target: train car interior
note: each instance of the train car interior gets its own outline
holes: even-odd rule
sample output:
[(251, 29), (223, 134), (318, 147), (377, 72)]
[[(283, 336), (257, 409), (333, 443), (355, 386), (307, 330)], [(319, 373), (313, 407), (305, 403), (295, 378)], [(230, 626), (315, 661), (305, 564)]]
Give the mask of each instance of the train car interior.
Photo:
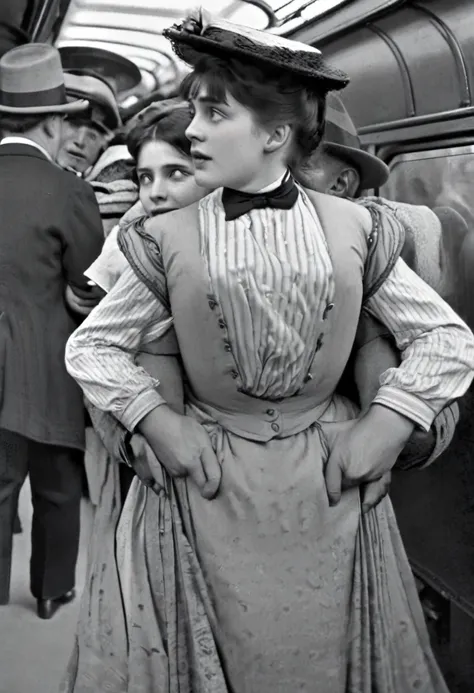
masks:
[[(350, 74), (351, 82), (343, 94), (343, 100), (357, 127), (364, 147), (384, 160), (392, 170), (388, 182), (376, 194), (389, 199), (433, 208), (447, 206), (459, 211), (469, 227), (469, 233), (461, 240), (447, 233), (441, 242), (439, 292), (473, 328), (473, 269), (470, 248), (474, 217), (474, 203), (472, 192), (474, 165), (474, 38), (471, 30), (474, 8), (469, 0), (433, 0), (428, 2), (352, 2), (312, 26), (303, 27), (292, 34), (297, 39), (317, 45), (332, 62)], [(472, 388), (461, 402), (461, 418), (454, 441), (437, 464), (421, 472), (397, 472), (390, 492), (414, 573), (428, 586), (433, 599), (427, 600), (427, 610), (437, 642), (447, 648), (447, 657), (470, 691), (474, 677), (474, 529), (473, 412), (474, 403)]]
[[(474, 31), (474, 2), (468, 0), (236, 0), (203, 0), (202, 5), (226, 18), (317, 46), (333, 64), (348, 73), (352, 80), (341, 96), (357, 127), (363, 147), (388, 163), (391, 177), (381, 189), (367, 192), (392, 200), (431, 207), (452, 207), (463, 216), (469, 230), (463, 239), (448, 233), (441, 240), (439, 292), (474, 330)], [(391, 493), (407, 552), (421, 591), (426, 591), (425, 609), (435, 647), (449, 675), (461, 691), (474, 691), (474, 388), (461, 400), (461, 418), (454, 441), (438, 462), (424, 471), (398, 471), (394, 477)], [(137, 83), (115, 85), (124, 121), (145, 104), (172, 94), (187, 68), (178, 62), (161, 32), (184, 15), (190, 6), (186, 0), (5, 0), (0, 9), (0, 44), (18, 34), (35, 41), (51, 42), (60, 47), (95, 47), (132, 59), (142, 77)], [(108, 70), (104, 56), (104, 75)]]

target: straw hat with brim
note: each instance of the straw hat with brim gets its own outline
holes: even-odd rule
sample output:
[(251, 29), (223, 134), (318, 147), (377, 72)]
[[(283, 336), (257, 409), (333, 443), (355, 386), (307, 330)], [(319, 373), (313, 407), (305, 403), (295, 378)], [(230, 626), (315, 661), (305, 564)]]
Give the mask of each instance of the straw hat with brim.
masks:
[(163, 35), (169, 39), (177, 56), (192, 67), (206, 54), (226, 59), (233, 58), (256, 65), (262, 68), (271, 68), (290, 73), (300, 82), (310, 84), (325, 92), (344, 88), (349, 82), (348, 76), (343, 72), (327, 64), (319, 49), (266, 32), (250, 28), (226, 21), (214, 18), (201, 8), (190, 15), (186, 20), (164, 31)]
[(83, 45), (85, 46), (61, 46), (59, 50), (64, 70), (85, 70), (105, 79), (116, 94), (129, 91), (135, 88), (141, 83), (142, 75), (137, 65), (126, 57), (104, 49)]
[(362, 149), (356, 128), (339, 96), (332, 93), (327, 98), (325, 131), (323, 139), (324, 148), (329, 154), (333, 154), (353, 164), (360, 174), (360, 189), (369, 189), (381, 187), (387, 180), (390, 172), (388, 166), (377, 157), (366, 152)]
[(90, 106), (90, 118), (93, 123), (107, 134), (121, 127), (122, 123), (118, 107), (114, 93), (106, 81), (97, 76), (88, 73), (82, 70), (71, 71), (67, 71), (64, 76), (67, 95), (71, 97), (88, 99)]
[(68, 99), (64, 82), (64, 75), (59, 54), (55, 48), (47, 44), (33, 43), (16, 47), (4, 54), (0, 60), (0, 113), (19, 114), (27, 115), (57, 113), (74, 113), (88, 109), (89, 104), (87, 100)]

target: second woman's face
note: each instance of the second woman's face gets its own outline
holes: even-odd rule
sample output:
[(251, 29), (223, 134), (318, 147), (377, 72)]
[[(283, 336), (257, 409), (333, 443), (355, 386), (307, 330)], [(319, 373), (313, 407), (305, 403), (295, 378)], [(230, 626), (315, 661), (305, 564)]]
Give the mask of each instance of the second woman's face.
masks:
[(173, 146), (163, 141), (152, 141), (144, 144), (139, 153), (137, 164), (137, 172), (140, 200), (147, 215), (153, 216), (190, 205), (205, 196), (210, 191), (198, 185), (195, 180), (193, 163), (191, 158), (183, 154)]

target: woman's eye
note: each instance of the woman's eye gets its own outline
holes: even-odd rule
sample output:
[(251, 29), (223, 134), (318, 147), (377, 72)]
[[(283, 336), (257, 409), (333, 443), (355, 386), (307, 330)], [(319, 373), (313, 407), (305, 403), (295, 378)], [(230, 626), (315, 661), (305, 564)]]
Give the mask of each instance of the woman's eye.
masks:
[(222, 116), (221, 112), (214, 108), (211, 108), (210, 111), (210, 117), (211, 121), (217, 121), (221, 119), (223, 117)]
[(181, 181), (182, 180), (192, 174), (190, 174), (190, 173), (181, 169), (175, 169), (170, 172), (169, 177), (173, 180), (177, 181)]
[(151, 182), (151, 177), (148, 175), (150, 174), (140, 174), (138, 178), (139, 183), (141, 186), (150, 184)]

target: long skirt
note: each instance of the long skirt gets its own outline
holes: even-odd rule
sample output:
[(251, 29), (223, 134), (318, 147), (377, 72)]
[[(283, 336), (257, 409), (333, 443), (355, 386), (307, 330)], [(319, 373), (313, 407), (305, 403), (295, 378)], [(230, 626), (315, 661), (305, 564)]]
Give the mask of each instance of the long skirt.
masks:
[(416, 589), (389, 498), (362, 516), (358, 488), (345, 492), (338, 507), (329, 507), (324, 481), (324, 465), (329, 453), (318, 423), (301, 433), (260, 445), (215, 426), (206, 426), (223, 463), (222, 485), (214, 501), (203, 500), (190, 480), (170, 480), (165, 473), (156, 492), (134, 480), (116, 526), (94, 528), (89, 579), (83, 598), (75, 646), (61, 691), (65, 693), (285, 693), (449, 693), (432, 653)]

